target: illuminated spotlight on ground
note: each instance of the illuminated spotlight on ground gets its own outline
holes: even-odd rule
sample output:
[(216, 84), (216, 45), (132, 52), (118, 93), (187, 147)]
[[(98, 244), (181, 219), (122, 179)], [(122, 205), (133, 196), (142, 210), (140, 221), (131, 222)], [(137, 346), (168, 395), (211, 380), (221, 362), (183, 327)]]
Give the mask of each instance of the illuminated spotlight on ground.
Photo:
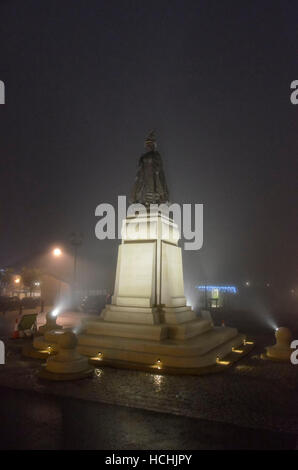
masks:
[(160, 359), (157, 359), (156, 363), (155, 364), (158, 369), (161, 369), (162, 368), (162, 364)]
[(70, 329), (72, 330), (74, 334), (78, 335), (81, 331), (82, 330), (82, 326), (81, 325), (77, 325), (79, 326), (76, 326)]
[(230, 361), (220, 359), (220, 357), (217, 357), (216, 359), (216, 363), (222, 365), (229, 365), (230, 363)]
[(251, 341), (244, 339), (243, 344), (246, 345), (253, 345), (254, 343), (255, 342)]
[(270, 315), (266, 315), (266, 322), (267, 324), (272, 330), (277, 331), (278, 327), (278, 326), (275, 321)]
[(60, 311), (60, 309), (61, 308), (57, 307), (55, 308), (51, 311), (51, 315), (54, 317), (57, 317)]

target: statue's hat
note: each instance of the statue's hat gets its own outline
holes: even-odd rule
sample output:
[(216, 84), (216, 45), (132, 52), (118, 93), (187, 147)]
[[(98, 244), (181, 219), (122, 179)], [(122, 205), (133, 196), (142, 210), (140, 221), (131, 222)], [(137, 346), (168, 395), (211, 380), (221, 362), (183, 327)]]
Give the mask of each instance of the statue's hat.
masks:
[(153, 129), (149, 134), (145, 141), (145, 148), (149, 149), (150, 150), (155, 150), (156, 146), (156, 141), (155, 132)]

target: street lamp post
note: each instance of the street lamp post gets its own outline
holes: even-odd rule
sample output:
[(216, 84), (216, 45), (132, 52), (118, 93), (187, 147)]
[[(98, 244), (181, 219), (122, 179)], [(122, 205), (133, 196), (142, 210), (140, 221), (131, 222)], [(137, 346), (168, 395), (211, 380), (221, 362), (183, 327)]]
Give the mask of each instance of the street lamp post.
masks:
[(82, 245), (83, 241), (83, 234), (74, 232), (70, 234), (70, 242), (74, 249), (74, 256), (73, 275), (73, 295), (75, 298), (75, 293), (77, 286), (77, 256), (78, 248)]

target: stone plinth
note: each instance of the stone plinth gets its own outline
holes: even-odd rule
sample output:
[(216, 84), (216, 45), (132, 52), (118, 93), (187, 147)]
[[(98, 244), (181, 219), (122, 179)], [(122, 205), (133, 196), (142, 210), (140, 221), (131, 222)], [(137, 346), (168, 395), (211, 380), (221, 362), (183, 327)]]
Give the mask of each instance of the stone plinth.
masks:
[(119, 248), (114, 292), (111, 305), (107, 305), (98, 319), (84, 321), (83, 332), (79, 337), (79, 352), (89, 356), (98, 356), (100, 352), (100, 358), (111, 362), (123, 362), (128, 366), (134, 364), (145, 365), (160, 364), (168, 368), (179, 368), (183, 374), (187, 369), (202, 368), (217, 364), (218, 360), (223, 358), (236, 348), (243, 344), (246, 337), (233, 328), (214, 328), (211, 317), (199, 317), (185, 302), (181, 247), (178, 247), (179, 233), (176, 224), (164, 214), (158, 212), (154, 213), (142, 212), (135, 216), (126, 218), (123, 223), (122, 232), (122, 243)]

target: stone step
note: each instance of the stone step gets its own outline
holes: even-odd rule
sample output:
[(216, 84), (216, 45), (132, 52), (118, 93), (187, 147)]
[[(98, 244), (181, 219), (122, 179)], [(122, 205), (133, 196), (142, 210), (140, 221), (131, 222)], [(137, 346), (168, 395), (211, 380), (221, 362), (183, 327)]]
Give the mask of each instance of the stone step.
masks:
[(216, 348), (220, 345), (230, 340), (238, 335), (237, 329), (224, 327), (216, 327), (196, 337), (190, 338), (184, 341), (172, 339), (164, 339), (158, 342), (151, 340), (146, 340), (127, 338), (123, 337), (119, 338), (112, 336), (92, 334), (82, 334), (78, 336), (79, 346), (90, 348), (90, 354), (94, 354), (100, 350), (105, 349), (118, 349), (122, 351), (129, 350), (139, 353), (151, 353), (162, 354), (176, 357), (179, 356), (192, 356), (203, 355)]
[[(154, 365), (159, 359), (161, 367), (166, 366), (180, 368), (195, 368), (204, 367), (215, 364), (217, 357), (222, 359), (231, 352), (233, 347), (238, 347), (243, 344), (245, 336), (240, 334), (234, 328), (221, 328), (226, 330), (225, 335), (215, 329), (205, 334), (209, 338), (206, 338), (205, 347), (201, 340), (204, 335), (193, 338), (182, 343), (168, 340), (160, 341), (162, 342), (145, 341), (123, 338), (101, 337), (94, 335), (81, 335), (79, 338), (79, 344), (78, 349), (80, 353), (89, 356), (97, 356), (100, 351), (103, 360), (116, 361), (126, 361), (132, 363), (147, 364)], [(210, 349), (210, 343), (214, 347)]]
[(157, 308), (155, 307), (138, 307), (128, 306), (124, 306), (113, 304), (108, 304), (105, 306), (105, 310), (117, 311), (126, 312), (145, 313), (153, 313), (157, 311)]
[(166, 325), (154, 325), (125, 323), (115, 322), (110, 322), (99, 319), (96, 321), (89, 321), (85, 323), (84, 328), (86, 333), (93, 335), (98, 335), (114, 337), (124, 338), (145, 339), (156, 341), (166, 338), (168, 334), (168, 330)]
[(167, 306), (162, 307), (162, 310), (167, 313), (178, 312), (183, 312), (192, 310), (190, 306), (184, 305), (186, 306), (176, 307), (165, 307)]
[(169, 338), (183, 340), (197, 336), (211, 329), (212, 323), (208, 320), (204, 320), (199, 318), (183, 323), (171, 324), (167, 324), (169, 333)]
[(182, 310), (176, 312), (176, 308), (171, 309), (171, 311), (167, 311), (168, 309), (162, 312), (161, 311), (160, 317), (162, 322), (169, 324), (178, 324), (188, 322), (196, 319), (196, 314), (190, 307), (186, 307)]
[(102, 311), (101, 317), (104, 321), (111, 322), (115, 322), (135, 324), (143, 324), (152, 325), (159, 324), (160, 320), (159, 313), (148, 308), (148, 312), (143, 312), (136, 309), (129, 311), (126, 307), (126, 310), (121, 310), (120, 306), (119, 310), (106, 308)]

